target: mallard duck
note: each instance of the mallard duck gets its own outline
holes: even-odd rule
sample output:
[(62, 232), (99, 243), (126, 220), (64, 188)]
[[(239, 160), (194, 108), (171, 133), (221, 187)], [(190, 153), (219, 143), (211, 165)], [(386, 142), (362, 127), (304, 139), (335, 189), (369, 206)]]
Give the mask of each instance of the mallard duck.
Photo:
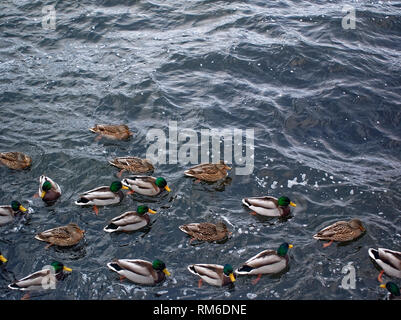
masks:
[(47, 248), (53, 245), (62, 246), (71, 246), (76, 244), (83, 238), (85, 231), (80, 229), (77, 224), (73, 223), (69, 223), (71, 224), (50, 229), (40, 233), (35, 236), (35, 239), (42, 241), (48, 242), (50, 244), (45, 248)]
[(0, 226), (6, 224), (10, 222), (14, 219), (16, 213), (21, 212), (25, 212), (28, 210), (19, 203), (21, 202), (15, 201), (15, 200), (11, 202), (11, 205), (8, 205), (0, 206)]
[(81, 206), (93, 205), (93, 209), (98, 216), (98, 210), (97, 206), (103, 206), (115, 204), (120, 203), (124, 197), (124, 193), (120, 190), (123, 189), (128, 190), (128, 187), (124, 186), (120, 181), (113, 181), (110, 187), (104, 186), (99, 187), (95, 189), (88, 191), (80, 195), (80, 198), (74, 204)]
[(59, 185), (50, 178), (44, 175), (41, 175), (39, 179), (39, 192), (38, 194), (44, 202), (48, 204), (52, 204), (56, 202), (57, 200), (61, 195), (61, 189)]
[(289, 262), (288, 249), (294, 246), (286, 242), (281, 244), (277, 250), (265, 250), (261, 252), (249, 259), (239, 268), (235, 272), (236, 274), (241, 275), (256, 275), (258, 276), (256, 280), (254, 280), (254, 285), (258, 282), (262, 274), (274, 274), (278, 273), (282, 271), (287, 267)]
[(156, 214), (156, 211), (149, 209), (147, 206), (141, 205), (137, 207), (136, 212), (132, 211), (126, 212), (112, 219), (108, 226), (106, 226), (103, 230), (110, 233), (113, 232), (128, 232), (138, 230), (146, 226), (150, 223), (150, 219), (147, 213)]
[(224, 160), (219, 163), (206, 163), (195, 166), (185, 171), (184, 170), (184, 174), (188, 176), (197, 178), (198, 180), (202, 180), (210, 182), (214, 182), (220, 180), (224, 178), (228, 175), (227, 171), (232, 169), (224, 163)]
[(6, 166), (12, 169), (19, 170), (25, 169), (31, 166), (32, 162), (32, 161), (31, 157), (20, 152), (3, 152), (5, 153), (0, 153), (0, 162)]
[(187, 267), (190, 272), (200, 277), (198, 284), (200, 288), (202, 284), (202, 280), (212, 285), (217, 286), (224, 286), (232, 283), (236, 281), (235, 277), (233, 273), (233, 267), (229, 264), (225, 264), (224, 266), (215, 264), (192, 264)]
[(151, 262), (145, 260), (137, 259), (117, 259), (111, 262), (106, 265), (112, 270), (116, 272), (120, 275), (122, 279), (126, 278), (133, 282), (138, 284), (149, 285), (154, 285), (164, 280), (166, 275), (170, 277), (170, 274), (166, 267), (165, 263), (161, 260), (157, 259)]
[(179, 229), (192, 237), (190, 241), (191, 243), (193, 240), (206, 241), (210, 242), (215, 241), (220, 241), (228, 237), (230, 233), (227, 228), (226, 224), (220, 221), (215, 224), (207, 222), (197, 223), (192, 223), (179, 226)]
[(274, 217), (285, 217), (289, 215), (291, 211), (289, 206), (296, 207), (296, 204), (291, 201), (288, 197), (282, 195), (279, 199), (269, 196), (265, 196), (261, 197), (254, 197), (246, 198), (242, 199), (242, 203), (253, 211), (251, 213), (252, 215), (258, 214), (263, 216)]
[(103, 136), (109, 138), (121, 140), (125, 140), (130, 138), (133, 134), (129, 129), (127, 125), (110, 125), (98, 124), (88, 130), (99, 134), (98, 138), (100, 138)]
[(64, 271), (72, 272), (72, 270), (61, 263), (61, 262), (56, 261), (51, 264), (51, 267), (48, 267), (41, 270), (33, 273), (7, 286), (11, 289), (26, 291), (54, 289), (56, 284), (57, 280), (62, 280), (64, 276)]
[(1, 252), (0, 253), (0, 265), (6, 263), (8, 260), (3, 256)]
[(391, 250), (382, 248), (374, 249), (369, 247), (368, 253), (371, 258), (376, 262), (378, 266), (380, 266), (382, 270), (379, 275), (378, 278), (379, 281), (382, 282), (382, 276), (384, 272), (389, 276), (394, 277), (401, 278), (401, 252)]
[(380, 286), (381, 288), (385, 288), (390, 292), (389, 299), (390, 300), (401, 300), (401, 296), (400, 289), (394, 282), (388, 282), (385, 284), (381, 284)]
[(118, 157), (108, 162), (112, 165), (122, 170), (118, 173), (119, 178), (120, 177), (124, 171), (128, 171), (134, 173), (144, 173), (155, 170), (154, 169), (154, 167), (151, 162), (147, 159), (140, 159), (142, 158), (127, 156), (129, 157)]
[(130, 176), (122, 180), (122, 184), (132, 190), (131, 193), (136, 192), (142, 195), (149, 196), (155, 196), (162, 192), (164, 189), (169, 192), (171, 191), (167, 184), (166, 180), (161, 177), (157, 178), (150, 176)]
[(349, 221), (339, 221), (323, 229), (317, 233), (313, 237), (314, 239), (323, 240), (328, 240), (331, 241), (323, 246), (325, 247), (331, 245), (333, 241), (341, 242), (345, 242), (350, 241), (356, 239), (362, 235), (366, 231), (360, 219), (353, 219)]

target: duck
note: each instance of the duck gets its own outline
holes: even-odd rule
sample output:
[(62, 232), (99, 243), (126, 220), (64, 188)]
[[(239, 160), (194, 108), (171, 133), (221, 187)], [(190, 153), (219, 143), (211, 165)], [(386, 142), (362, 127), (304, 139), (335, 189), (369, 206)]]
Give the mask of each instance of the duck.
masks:
[(4, 225), (10, 222), (14, 219), (16, 213), (20, 212), (24, 213), (28, 210), (22, 206), (20, 202), (13, 200), (10, 205), (6, 205), (0, 206), (0, 226)]
[(59, 185), (50, 178), (44, 175), (41, 175), (39, 179), (39, 192), (38, 194), (43, 201), (47, 204), (50, 205), (55, 203), (61, 195), (61, 189)]
[(368, 253), (371, 259), (382, 269), (378, 277), (379, 282), (383, 282), (382, 280), (382, 276), (384, 273), (392, 277), (401, 278), (401, 252), (395, 251), (389, 249), (381, 248), (376, 249), (372, 248), (368, 248)]
[(29, 156), (23, 153), (19, 152), (4, 152), (0, 153), (0, 163), (12, 169), (17, 170), (22, 170), (30, 167), (32, 163), (32, 158)]
[(170, 272), (168, 271), (164, 262), (159, 259), (156, 259), (151, 262), (145, 260), (139, 259), (117, 259), (107, 264), (108, 268), (113, 271), (118, 273), (121, 277), (120, 278), (121, 280), (126, 278), (131, 281), (138, 284), (147, 285), (154, 285), (163, 281), (166, 276), (170, 276)]
[(279, 246), (277, 250), (273, 250), (269, 249), (261, 252), (249, 259), (240, 267), (235, 271), (236, 274), (241, 275), (255, 275), (259, 276), (252, 282), (255, 284), (260, 280), (262, 274), (277, 274), (286, 269), (289, 263), (288, 249), (293, 248), (293, 245), (285, 242)]
[(397, 284), (396, 284), (393, 282), (388, 282), (385, 284), (381, 283), (380, 288), (384, 288), (388, 290), (390, 294), (389, 293), (388, 299), (391, 300), (401, 300), (401, 294), (400, 289)]
[(62, 246), (62, 247), (75, 245), (83, 238), (85, 231), (79, 228), (79, 226), (75, 223), (70, 223), (67, 225), (54, 228), (44, 231), (36, 235), (35, 239), (50, 243), (46, 248), (48, 248), (53, 245)]
[(150, 224), (150, 216), (146, 213), (155, 214), (157, 212), (144, 205), (141, 205), (137, 207), (136, 211), (129, 211), (122, 214), (112, 219), (110, 222), (103, 230), (110, 233), (115, 232), (126, 232), (135, 231), (140, 229)]
[(137, 192), (139, 194), (147, 196), (155, 196), (159, 194), (164, 190), (169, 192), (172, 190), (168, 186), (166, 180), (162, 177), (157, 177), (136, 175), (134, 176), (130, 176), (122, 180), (122, 184), (130, 189), (131, 189), (131, 193)]
[(79, 199), (75, 203), (76, 205), (83, 206), (92, 205), (94, 211), (97, 216), (98, 214), (98, 210), (97, 206), (105, 206), (119, 203), (124, 199), (124, 194), (120, 189), (129, 190), (128, 187), (124, 186), (120, 181), (113, 181), (110, 186), (102, 186), (91, 190), (84, 193), (80, 195)]
[(190, 272), (200, 277), (198, 284), (199, 289), (202, 285), (203, 280), (210, 285), (219, 286), (225, 286), (234, 283), (236, 280), (235, 276), (233, 272), (233, 267), (229, 264), (222, 265), (214, 264), (190, 264), (187, 268)]
[(349, 221), (339, 221), (323, 229), (314, 235), (313, 238), (319, 240), (328, 240), (331, 242), (323, 244), (323, 247), (327, 247), (335, 241), (340, 242), (345, 242), (354, 240), (360, 237), (366, 230), (361, 220), (357, 219), (353, 219)]
[(231, 170), (231, 168), (223, 162), (225, 161), (220, 161), (220, 163), (203, 163), (193, 167), (183, 172), (187, 176), (197, 178), (197, 181), (203, 180), (209, 182), (215, 182), (220, 180), (228, 176), (227, 170)]
[(57, 281), (63, 280), (64, 276), (64, 271), (70, 272), (73, 270), (67, 267), (62, 263), (57, 261), (53, 261), (50, 266), (45, 266), (42, 270), (32, 273), (27, 276), (8, 285), (9, 288), (14, 290), (29, 291), (39, 290), (54, 289)]
[(5, 264), (8, 260), (3, 256), (1, 252), (0, 253), (0, 265), (3, 264)]
[(251, 197), (242, 199), (242, 203), (250, 209), (252, 210), (251, 213), (253, 215), (260, 214), (258, 215), (269, 217), (286, 217), (290, 215), (291, 211), (290, 207), (296, 207), (296, 204), (290, 200), (287, 196), (282, 196), (277, 199), (277, 198), (269, 196), (263, 196), (261, 197)]
[(121, 157), (113, 158), (115, 159), (109, 161), (110, 164), (122, 170), (118, 173), (119, 178), (120, 177), (124, 171), (128, 171), (134, 173), (144, 173), (152, 171), (154, 171), (154, 167), (150, 160), (131, 156), (126, 156), (128, 157)]
[(215, 241), (220, 241), (225, 239), (232, 233), (228, 231), (226, 224), (220, 221), (215, 224), (209, 222), (193, 223), (185, 224), (178, 227), (183, 232), (191, 236), (190, 242), (195, 240), (212, 242)]
[(133, 134), (130, 130), (127, 125), (124, 124), (118, 125), (96, 124), (95, 126), (89, 129), (91, 131), (95, 133), (98, 133), (99, 135), (97, 139), (100, 139), (101, 137), (105, 137), (113, 139), (122, 140), (126, 140), (130, 138)]

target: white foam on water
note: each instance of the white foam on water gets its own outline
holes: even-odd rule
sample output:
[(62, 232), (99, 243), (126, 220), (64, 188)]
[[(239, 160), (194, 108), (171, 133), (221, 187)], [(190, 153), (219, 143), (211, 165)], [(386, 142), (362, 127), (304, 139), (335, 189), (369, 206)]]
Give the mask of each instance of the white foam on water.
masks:
[(288, 180), (288, 185), (287, 183), (288, 188), (292, 188), (292, 186), (297, 185), (303, 185), (303, 186), (307, 185), (307, 180), (300, 182), (297, 181), (297, 177), (296, 177), (292, 180)]

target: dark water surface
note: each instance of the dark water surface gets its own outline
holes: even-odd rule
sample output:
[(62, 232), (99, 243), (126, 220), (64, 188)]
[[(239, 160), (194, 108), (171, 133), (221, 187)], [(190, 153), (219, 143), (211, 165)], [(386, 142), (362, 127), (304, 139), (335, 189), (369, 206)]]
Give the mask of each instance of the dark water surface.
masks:
[[(22, 172), (0, 167), (0, 204), (9, 204), (10, 199), (18, 199), (33, 211), (28, 217), (0, 228), (0, 250), (10, 260), (0, 274), (0, 299), (21, 299), (22, 293), (7, 289), (9, 283), (59, 259), (74, 271), (52, 291), (33, 295), (33, 299), (382, 299), (386, 294), (376, 279), (378, 272), (366, 252), (371, 246), (401, 250), (401, 107), (401, 1), (158, 1), (103, 0), (65, 1), (2, 0), (0, 4), (0, 151), (23, 151), (33, 158), (32, 168)], [(154, 175), (166, 177), (173, 192), (145, 202), (157, 212), (150, 230), (124, 234), (106, 234), (102, 229), (111, 218), (135, 207), (145, 199), (127, 195), (120, 205), (102, 208), (96, 217), (90, 208), (81, 208), (73, 205), (79, 193), (117, 180), (116, 171), (106, 160), (116, 156), (133, 155), (144, 157), (150, 144), (145, 135), (152, 129), (162, 129), (168, 137), (168, 123), (176, 120), (179, 129), (254, 129), (254, 169), (251, 175), (236, 175), (233, 169), (225, 186), (198, 184), (182, 174), (191, 164), (158, 164)], [(264, 277), (254, 286), (250, 281), (255, 277), (238, 277), (234, 290), (206, 285), (198, 289), (197, 278), (185, 268), (190, 263), (230, 263), (235, 267), (263, 249), (275, 249), (284, 241), (292, 242), (289, 270), (281, 275)], [(157, 257), (165, 261), (172, 276), (168, 280), (154, 287), (144, 287), (120, 280), (105, 265), (114, 258), (137, 258), (152, 260)], [(265, 195), (288, 195), (297, 205), (291, 218), (285, 221), (251, 216), (241, 203), (242, 197)], [(329, 223), (354, 217), (361, 219), (368, 231), (361, 239), (344, 245), (334, 244), (325, 249), (311, 236)], [(189, 238), (177, 228), (181, 223), (225, 220), (234, 235), (224, 243), (189, 244)], [(71, 248), (46, 247), (34, 238), (35, 233), (74, 221), (87, 231), (83, 242)], [(135, 134), (130, 141), (95, 140), (88, 128), (97, 123), (126, 123)], [(33, 199), (40, 174), (46, 174), (59, 183), (63, 191), (62, 198), (53, 207), (46, 207), (40, 199)], [(342, 268), (351, 262), (356, 272), (356, 289), (341, 288)], [(44, 5), (56, 5), (56, 30), (43, 29), (42, 23)], [(357, 28), (345, 30), (342, 26), (344, 4), (355, 6)]]

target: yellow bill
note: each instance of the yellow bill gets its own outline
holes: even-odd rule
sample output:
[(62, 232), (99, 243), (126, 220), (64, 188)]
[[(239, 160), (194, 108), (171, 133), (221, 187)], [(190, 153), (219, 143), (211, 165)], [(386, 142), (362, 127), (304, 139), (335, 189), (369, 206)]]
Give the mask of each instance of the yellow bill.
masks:
[(64, 271), (72, 272), (72, 269), (65, 266), (63, 268)]
[(0, 260), (2, 263), (6, 263), (8, 260), (2, 255), (0, 255)]
[(165, 190), (169, 192), (172, 190), (167, 186), (165, 186)]
[(291, 201), (290, 204), (292, 207), (296, 207), (296, 204), (295, 203)]
[(123, 184), (122, 189), (126, 190), (130, 190), (130, 188), (124, 185)]
[(148, 209), (148, 212), (152, 214), (156, 214), (157, 212), (151, 209)]
[(165, 269), (162, 270), (164, 274), (165, 273), (168, 277), (169, 276), (171, 275), (169, 271), (165, 268)]
[(28, 210), (25, 208), (21, 205), (20, 204), (19, 210), (23, 212), (26, 212)]
[(289, 248), (293, 248), (293, 245), (291, 244), (289, 244)]
[(229, 276), (231, 281), (234, 282), (236, 281), (235, 277), (233, 273), (230, 273)]
[(46, 191), (42, 191), (41, 196), (39, 196), (43, 199), (46, 193)]
[(385, 284), (381, 284), (380, 287), (381, 288), (386, 288), (386, 285)]

